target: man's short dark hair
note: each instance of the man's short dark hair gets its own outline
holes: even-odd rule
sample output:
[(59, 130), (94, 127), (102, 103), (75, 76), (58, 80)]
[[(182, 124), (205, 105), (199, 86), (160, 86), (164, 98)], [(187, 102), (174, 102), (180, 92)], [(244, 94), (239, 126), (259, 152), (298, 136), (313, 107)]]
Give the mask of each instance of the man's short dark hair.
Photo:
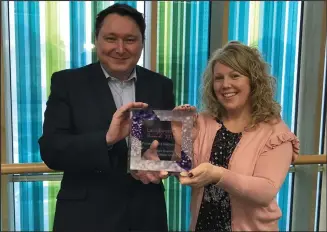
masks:
[(110, 14), (117, 14), (121, 16), (127, 16), (134, 20), (138, 26), (140, 30), (142, 37), (143, 42), (145, 38), (145, 29), (146, 27), (144, 18), (142, 13), (141, 13), (134, 8), (126, 4), (122, 4), (118, 3), (112, 5), (98, 13), (95, 24), (95, 35), (97, 39), (99, 32), (103, 24), (104, 18)]

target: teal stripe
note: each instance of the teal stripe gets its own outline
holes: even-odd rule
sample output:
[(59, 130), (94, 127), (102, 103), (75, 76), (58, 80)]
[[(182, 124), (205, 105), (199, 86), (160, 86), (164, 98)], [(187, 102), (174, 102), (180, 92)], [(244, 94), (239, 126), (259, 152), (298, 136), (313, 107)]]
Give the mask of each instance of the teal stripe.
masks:
[(259, 41), (259, 48), (261, 52), (264, 50), (263, 55), (264, 59), (269, 63), (271, 63), (272, 57), (271, 59), (272, 50), (273, 26), (273, 22), (274, 16), (273, 14), (274, 10), (273, 11), (274, 6), (274, 2), (262, 2), (262, 10), (264, 11), (260, 12), (263, 16), (262, 20), (263, 28), (262, 26), (262, 31), (259, 32), (260, 36), (264, 36)]
[(239, 16), (241, 24), (240, 22), (239, 26), (239, 40), (246, 44), (248, 44), (248, 36), (249, 26), (248, 28), (249, 22), (249, 16), (250, 2), (248, 1), (243, 1), (239, 2)]
[[(277, 81), (276, 95), (275, 97), (278, 102), (283, 103), (281, 98), (283, 73), (282, 73), (284, 57), (284, 43), (288, 41), (284, 41), (285, 16), (285, 12), (286, 2), (264, 2), (263, 4), (268, 5), (265, 9), (264, 15), (266, 16), (264, 19), (264, 25), (269, 25), (269, 28), (273, 31), (267, 33), (265, 26), (261, 34), (264, 39), (265, 43), (269, 44), (269, 46), (263, 46), (262, 49), (263, 54), (265, 54), (267, 62), (271, 65), (271, 70), (272, 74), (276, 77)], [(270, 36), (265, 37), (266, 34), (269, 34)], [(285, 93), (289, 90), (285, 89)]]
[[(196, 28), (197, 22), (192, 21), (191, 20), (189, 24), (190, 26), (190, 34), (189, 53), (189, 57), (188, 55), (189, 61), (188, 67), (189, 71), (189, 87), (188, 85), (189, 90), (188, 103), (194, 105), (194, 100), (195, 98), (193, 90), (195, 86), (195, 78), (198, 78), (194, 76), (196, 72), (196, 43), (197, 37)], [(190, 17), (189, 19), (192, 20), (196, 14), (196, 2), (191, 2)]]
[[(192, 76), (191, 77), (192, 71), (190, 68), (190, 58), (192, 54), (190, 49), (191, 45), (194, 41), (191, 39), (192, 23), (191, 4), (187, 3), (185, 3), (186, 6), (184, 6), (185, 10), (183, 17), (185, 18), (186, 22), (182, 22), (185, 26), (185, 36), (183, 39), (184, 47), (183, 45), (182, 56), (182, 61), (184, 64), (183, 71), (184, 69), (184, 91), (183, 93), (184, 97), (184, 101), (182, 102), (176, 102), (177, 105), (185, 104), (189, 104), (190, 102), (190, 97), (192, 93), (190, 88), (191, 84)], [(191, 38), (189, 39), (184, 39), (186, 38)]]
[(237, 1), (230, 1), (229, 4), (229, 16), (228, 21), (229, 25), (228, 30), (228, 40), (236, 40), (238, 27), (238, 23), (236, 15), (237, 13)]
[(288, 94), (284, 96), (283, 109), (283, 118), (287, 125), (291, 128), (294, 120), (292, 116), (294, 112), (293, 111), (293, 106), (296, 102), (294, 101), (297, 100), (293, 97), (295, 90), (294, 81), (297, 77), (295, 75), (295, 66), (297, 57), (296, 54), (299, 46), (296, 41), (297, 30), (298, 32), (297, 24), (299, 16), (298, 7), (299, 2), (289, 1), (289, 8), (288, 12), (289, 16), (288, 24), (287, 37), (287, 41), (283, 41), (286, 43), (286, 51), (285, 58), (286, 62), (285, 69), (285, 84), (284, 89), (288, 90)]
[[(173, 2), (172, 5), (172, 22), (176, 22), (171, 25), (172, 31), (172, 38), (176, 38), (174, 42), (174, 43), (171, 44), (172, 49), (171, 50), (171, 61), (171, 77), (170, 77), (173, 81), (175, 90), (179, 90), (181, 87), (181, 83), (182, 85), (183, 78), (179, 78), (177, 77), (182, 77), (179, 72), (180, 63), (178, 62), (173, 62), (178, 60), (179, 50), (180, 44), (183, 39), (183, 35), (180, 27), (181, 23), (182, 22), (178, 20), (180, 15), (178, 4), (179, 5), (181, 4), (178, 2)], [(179, 91), (176, 91), (176, 100), (177, 102), (181, 102), (181, 98), (182, 94), (179, 94)]]
[[(15, 2), (14, 6), (15, 10), (15, 28), (16, 60), (17, 110), (19, 163), (41, 162), (39, 152), (38, 139), (42, 132), (41, 88), (40, 45), (40, 37), (39, 33), (30, 33), (33, 32), (39, 32), (40, 28), (39, 21), (39, 2)], [(20, 222), (22, 231), (37, 230), (44, 230), (43, 220), (39, 220), (44, 216), (43, 207), (43, 183), (24, 183), (19, 183), (20, 193), (19, 197), (20, 205)]]
[(136, 8), (137, 6), (137, 1), (115, 1), (115, 3), (118, 3), (130, 5), (132, 7)]
[[(86, 65), (86, 51), (84, 47), (86, 43), (85, 22), (85, 2), (69, 1), (70, 7), (70, 17), (73, 21), (70, 25), (70, 64), (71, 68), (77, 68)], [(78, 24), (73, 22), (78, 21)]]
[[(174, 33), (173, 38), (177, 38), (177, 57), (179, 57), (183, 55), (183, 49), (185, 48), (183, 39), (185, 36), (185, 25), (182, 21), (186, 12), (184, 11), (185, 7), (184, 8), (185, 4), (184, 2), (177, 2), (177, 11), (178, 11), (177, 15), (177, 19), (178, 25), (177, 32)], [(179, 76), (184, 77), (185, 62), (182, 58), (179, 63), (178, 61), (177, 68), (177, 74), (175, 75)], [(180, 91), (182, 92), (187, 91), (185, 88), (185, 78), (181, 78), (180, 83)], [(182, 105), (185, 100), (185, 98), (184, 94), (182, 94), (180, 100), (181, 101)]]
[(249, 27), (248, 29), (249, 21), (249, 13), (250, 5), (249, 1), (230, 1), (229, 19), (229, 23), (228, 40), (237, 40), (243, 43), (248, 44), (248, 39)]
[(199, 109), (201, 106), (200, 88), (199, 87), (202, 83), (202, 77), (206, 67), (209, 55), (209, 36), (210, 30), (208, 24), (209, 26), (209, 17), (206, 16), (210, 15), (210, 6), (209, 2), (198, 2), (199, 6), (199, 14), (198, 18), (202, 20), (201, 21), (198, 25), (199, 29), (198, 30), (198, 48), (195, 56), (197, 57), (197, 63), (196, 61), (197, 66), (195, 70), (193, 71), (197, 72), (194, 75), (196, 79), (195, 85), (193, 87), (193, 95), (194, 93), (193, 105), (194, 105)]

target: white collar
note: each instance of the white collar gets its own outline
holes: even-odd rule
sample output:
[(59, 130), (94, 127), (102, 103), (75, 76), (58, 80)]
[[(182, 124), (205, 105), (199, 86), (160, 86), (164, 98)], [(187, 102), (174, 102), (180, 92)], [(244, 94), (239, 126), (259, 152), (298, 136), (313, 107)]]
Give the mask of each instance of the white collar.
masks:
[[(106, 78), (106, 79), (110, 78), (110, 80), (120, 80), (117, 78), (109, 75), (107, 71), (106, 71), (102, 65), (103, 64), (100, 64), (101, 68), (102, 69), (104, 74)], [(137, 80), (136, 69), (137, 68), (134, 68), (129, 77), (126, 81), (129, 81), (135, 78), (135, 82)]]

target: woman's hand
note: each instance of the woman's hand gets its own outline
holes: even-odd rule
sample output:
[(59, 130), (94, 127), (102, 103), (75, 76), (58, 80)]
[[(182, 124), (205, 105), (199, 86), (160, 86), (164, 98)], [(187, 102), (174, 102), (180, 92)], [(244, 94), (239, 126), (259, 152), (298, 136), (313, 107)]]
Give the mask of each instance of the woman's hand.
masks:
[[(182, 122), (178, 121), (171, 121), (172, 131), (174, 137), (175, 143), (175, 144), (181, 146), (182, 138)], [(173, 111), (191, 111), (196, 112), (196, 108), (187, 104), (179, 106), (178, 106), (173, 109)], [(194, 141), (196, 139), (197, 135), (197, 114), (195, 114), (194, 119), (194, 126), (192, 132), (192, 141)]]
[(223, 174), (223, 168), (218, 166), (213, 165), (209, 163), (201, 163), (200, 165), (193, 169), (188, 172), (184, 172), (180, 173), (180, 177), (179, 180), (181, 184), (191, 186), (195, 188), (200, 188), (205, 186), (209, 184), (215, 184), (219, 182)]
[(145, 108), (149, 105), (148, 104), (140, 102), (132, 102), (122, 106), (115, 112), (111, 121), (110, 126), (107, 132), (106, 136), (106, 140), (107, 144), (113, 144), (123, 139), (129, 135), (130, 131), (130, 109), (135, 108)]

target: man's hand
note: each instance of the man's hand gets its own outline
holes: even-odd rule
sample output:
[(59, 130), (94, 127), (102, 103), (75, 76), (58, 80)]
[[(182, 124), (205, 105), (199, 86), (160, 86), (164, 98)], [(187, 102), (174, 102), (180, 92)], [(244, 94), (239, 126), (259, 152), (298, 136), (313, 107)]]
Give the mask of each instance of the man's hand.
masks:
[[(158, 184), (160, 183), (162, 179), (166, 179), (168, 176), (168, 172), (166, 171), (159, 171), (161, 172), (155, 171), (132, 171), (131, 174), (135, 179), (139, 180), (143, 183), (146, 184), (153, 183)], [(157, 148), (159, 144), (157, 140), (154, 140), (150, 146), (150, 148), (142, 155), (148, 160), (160, 160), (157, 153)]]
[(133, 103), (129, 103), (122, 106), (118, 109), (117, 110), (113, 116), (111, 123), (106, 135), (106, 141), (108, 145), (113, 144), (123, 139), (129, 135), (130, 131), (130, 109), (135, 108), (145, 108), (149, 105), (148, 104), (140, 102), (131, 102)]

